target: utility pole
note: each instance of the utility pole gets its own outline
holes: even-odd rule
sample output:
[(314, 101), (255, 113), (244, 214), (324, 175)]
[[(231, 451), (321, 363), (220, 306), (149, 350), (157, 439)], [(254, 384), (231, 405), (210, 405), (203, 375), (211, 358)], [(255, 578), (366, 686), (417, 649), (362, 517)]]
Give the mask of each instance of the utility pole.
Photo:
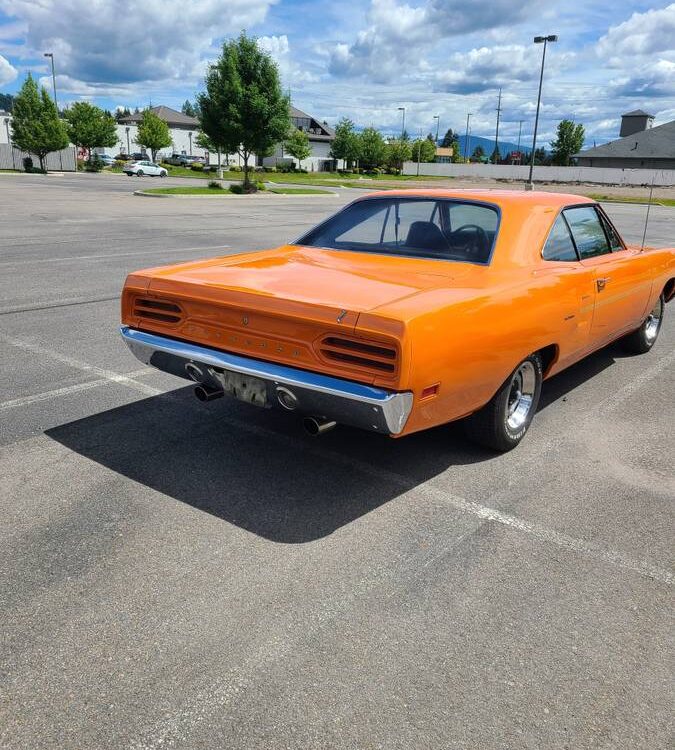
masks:
[(502, 87), (499, 88), (498, 105), (496, 110), (497, 112), (496, 128), (495, 143), (495, 149), (493, 155), (493, 164), (497, 164), (499, 126), (501, 109), (501, 105)]
[(520, 149), (521, 137), (521, 136), (523, 120), (519, 120), (519, 129), (517, 146), (517, 150), (520, 155)]
[(435, 115), (433, 119), (437, 120), (436, 121), (436, 132), (435, 145), (437, 148), (438, 144), (439, 134), (440, 119), (440, 115)]
[(54, 61), (54, 57), (53, 53), (49, 52), (44, 54), (45, 57), (49, 57), (51, 60), (51, 67), (53, 86), (54, 101), (58, 115), (58, 107), (56, 89), (55, 72)]
[(466, 125), (465, 144), (465, 161), (469, 161), (469, 121), (472, 113), (468, 112), (467, 115)]
[(536, 143), (541, 98), (547, 42), (558, 42), (558, 35), (549, 35), (547, 36), (538, 36), (533, 39), (535, 44), (543, 43), (543, 50), (540, 77), (534, 128), (532, 150), (530, 162), (529, 177), (528, 182), (525, 187), (526, 190), (533, 190), (533, 172), (535, 159)]
[(406, 109), (404, 106), (400, 106), (397, 110), (402, 112), (402, 119), (401, 136), (401, 140), (403, 140), (405, 132), (405, 119)]

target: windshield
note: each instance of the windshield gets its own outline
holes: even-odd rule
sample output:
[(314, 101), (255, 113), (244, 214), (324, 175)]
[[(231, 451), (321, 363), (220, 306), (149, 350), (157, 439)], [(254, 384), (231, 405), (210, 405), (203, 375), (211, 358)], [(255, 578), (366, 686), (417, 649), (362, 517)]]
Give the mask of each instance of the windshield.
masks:
[(495, 206), (465, 200), (403, 197), (374, 198), (357, 201), (315, 228), (298, 240), (297, 244), (332, 249), (451, 260), (484, 264), (489, 262), (499, 222), (499, 214)]

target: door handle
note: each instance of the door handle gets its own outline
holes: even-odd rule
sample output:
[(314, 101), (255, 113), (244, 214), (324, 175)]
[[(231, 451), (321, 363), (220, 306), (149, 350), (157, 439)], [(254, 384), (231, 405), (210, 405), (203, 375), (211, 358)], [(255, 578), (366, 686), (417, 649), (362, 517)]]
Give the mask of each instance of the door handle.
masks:
[(596, 281), (596, 286), (598, 291), (600, 291), (604, 290), (607, 284), (610, 280), (610, 277), (606, 277), (602, 278), (598, 278)]

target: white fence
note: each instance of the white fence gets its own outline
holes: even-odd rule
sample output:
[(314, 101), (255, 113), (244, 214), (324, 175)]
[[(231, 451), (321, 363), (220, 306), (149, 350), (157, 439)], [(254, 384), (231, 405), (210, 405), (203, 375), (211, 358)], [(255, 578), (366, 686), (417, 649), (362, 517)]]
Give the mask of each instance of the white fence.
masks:
[[(655, 169), (627, 169), (592, 167), (560, 167), (534, 166), (534, 182), (590, 183), (606, 185), (647, 186), (653, 184), (659, 186), (675, 186), (675, 170)], [(449, 163), (420, 163), (419, 174), (424, 175), (458, 177), (477, 177), (482, 178), (527, 181), (529, 174), (529, 166)], [(417, 162), (404, 162), (403, 173), (407, 175), (415, 175), (419, 172)]]
[[(39, 160), (35, 155), (26, 153), (15, 147), (9, 144), (0, 144), (0, 169), (15, 169), (23, 171), (23, 161), (24, 157), (31, 156), (35, 168), (39, 167)], [(71, 146), (65, 149), (48, 154), (45, 160), (45, 166), (48, 171), (76, 171), (76, 148)]]

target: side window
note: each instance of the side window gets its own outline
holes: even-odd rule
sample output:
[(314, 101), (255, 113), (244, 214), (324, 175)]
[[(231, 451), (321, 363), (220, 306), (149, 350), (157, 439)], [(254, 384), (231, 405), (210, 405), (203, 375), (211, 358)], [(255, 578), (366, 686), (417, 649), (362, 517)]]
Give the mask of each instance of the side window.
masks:
[(612, 252), (617, 252), (625, 249), (622, 241), (618, 233), (605, 214), (601, 210), (599, 214), (609, 241)]
[(594, 208), (589, 206), (582, 206), (564, 210), (564, 215), (568, 222), (577, 249), (582, 260), (600, 255), (610, 253), (610, 248), (598, 214)]
[(554, 223), (543, 249), (542, 256), (544, 260), (555, 261), (577, 261), (578, 259), (571, 235), (564, 217), (561, 213)]
[(463, 203), (457, 203), (449, 205), (449, 222), (451, 231), (455, 231), (463, 226), (470, 225), (474, 225), (480, 227), (492, 237), (496, 231), (498, 220), (498, 214), (493, 210), (486, 210), (485, 206)]

